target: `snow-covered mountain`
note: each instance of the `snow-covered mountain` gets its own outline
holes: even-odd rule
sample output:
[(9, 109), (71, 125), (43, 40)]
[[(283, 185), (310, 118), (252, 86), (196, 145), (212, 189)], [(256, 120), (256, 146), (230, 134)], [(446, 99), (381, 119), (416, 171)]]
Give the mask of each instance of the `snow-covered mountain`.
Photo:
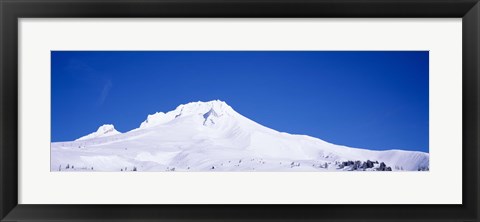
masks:
[(120, 134), (120, 132), (116, 130), (112, 124), (105, 124), (101, 126), (100, 126), (97, 131), (87, 135), (79, 138), (75, 140), (75, 141), (92, 139), (97, 138), (109, 136), (116, 135)]
[(396, 171), (400, 170), (413, 171), (429, 169), (429, 154), (422, 152), (397, 150), (377, 151), (354, 148), (332, 144), (317, 138), (303, 135), (294, 135), (276, 131), (261, 125), (241, 115), (223, 101), (216, 100), (207, 102), (194, 102), (179, 106), (174, 110), (166, 113), (160, 112), (151, 115), (135, 129), (125, 133), (120, 133), (111, 125), (104, 125), (95, 132), (71, 142), (55, 142), (51, 144), (51, 171), (215, 171), (374, 171)]

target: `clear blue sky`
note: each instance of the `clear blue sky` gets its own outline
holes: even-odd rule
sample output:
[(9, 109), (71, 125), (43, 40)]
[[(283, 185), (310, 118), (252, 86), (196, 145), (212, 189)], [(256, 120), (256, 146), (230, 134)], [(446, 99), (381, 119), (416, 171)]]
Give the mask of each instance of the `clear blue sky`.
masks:
[(117, 130), (125, 132), (138, 127), (148, 114), (173, 110), (180, 104), (195, 101), (207, 101), (217, 99), (225, 101), (239, 113), (265, 126), (284, 132), (309, 135), (337, 144), (378, 150), (393, 149), (418, 150), (428, 152), (429, 98), (429, 53), (425, 51), (406, 52), (316, 51), (160, 51), (127, 52), (119, 51), (102, 52), (93, 51), (53, 51), (51, 55), (52, 71), (52, 141), (64, 141), (73, 140), (96, 130), (102, 124), (114, 124)]

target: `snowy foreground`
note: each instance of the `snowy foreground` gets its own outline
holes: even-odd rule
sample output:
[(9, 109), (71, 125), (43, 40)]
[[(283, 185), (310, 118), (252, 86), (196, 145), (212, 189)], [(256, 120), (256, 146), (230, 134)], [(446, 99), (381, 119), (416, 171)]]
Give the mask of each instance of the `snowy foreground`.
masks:
[(138, 128), (125, 133), (118, 132), (113, 125), (102, 125), (98, 131), (70, 142), (55, 142), (51, 144), (51, 171), (216, 171), (389, 171), (416, 171), (429, 169), (429, 153), (397, 150), (379, 151), (353, 148), (332, 144), (310, 136), (289, 134), (276, 131), (263, 126), (239, 114), (224, 102), (216, 100), (208, 102), (194, 102), (179, 106), (174, 110), (167, 113), (160, 112), (149, 116)]

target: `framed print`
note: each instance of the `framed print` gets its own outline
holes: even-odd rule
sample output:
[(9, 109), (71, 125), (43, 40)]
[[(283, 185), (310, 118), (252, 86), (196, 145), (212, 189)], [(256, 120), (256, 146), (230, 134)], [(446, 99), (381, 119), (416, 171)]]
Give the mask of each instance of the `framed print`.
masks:
[(402, 221), (478, 221), (478, 147), (478, 44), (479, 6), (477, 1), (322, 1), (186, 1), (46, 1), (2, 1), (1, 118), (1, 221), (190, 220), (356, 221), (369, 220)]

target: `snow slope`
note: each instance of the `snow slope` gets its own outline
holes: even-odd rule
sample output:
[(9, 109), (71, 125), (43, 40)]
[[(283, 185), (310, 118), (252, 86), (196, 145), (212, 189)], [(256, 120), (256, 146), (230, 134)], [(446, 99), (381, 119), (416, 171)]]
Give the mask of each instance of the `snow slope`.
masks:
[(207, 102), (194, 102), (179, 106), (174, 110), (166, 113), (160, 112), (149, 116), (138, 128), (125, 133), (120, 133), (114, 129), (113, 125), (104, 125), (96, 132), (70, 142), (56, 142), (51, 144), (51, 171), (215, 171), (340, 171), (359, 170), (363, 171), (404, 170), (408, 171), (429, 170), (429, 153), (398, 150), (377, 151), (354, 148), (332, 144), (310, 136), (288, 134), (265, 127), (239, 114), (223, 101), (216, 100)]

